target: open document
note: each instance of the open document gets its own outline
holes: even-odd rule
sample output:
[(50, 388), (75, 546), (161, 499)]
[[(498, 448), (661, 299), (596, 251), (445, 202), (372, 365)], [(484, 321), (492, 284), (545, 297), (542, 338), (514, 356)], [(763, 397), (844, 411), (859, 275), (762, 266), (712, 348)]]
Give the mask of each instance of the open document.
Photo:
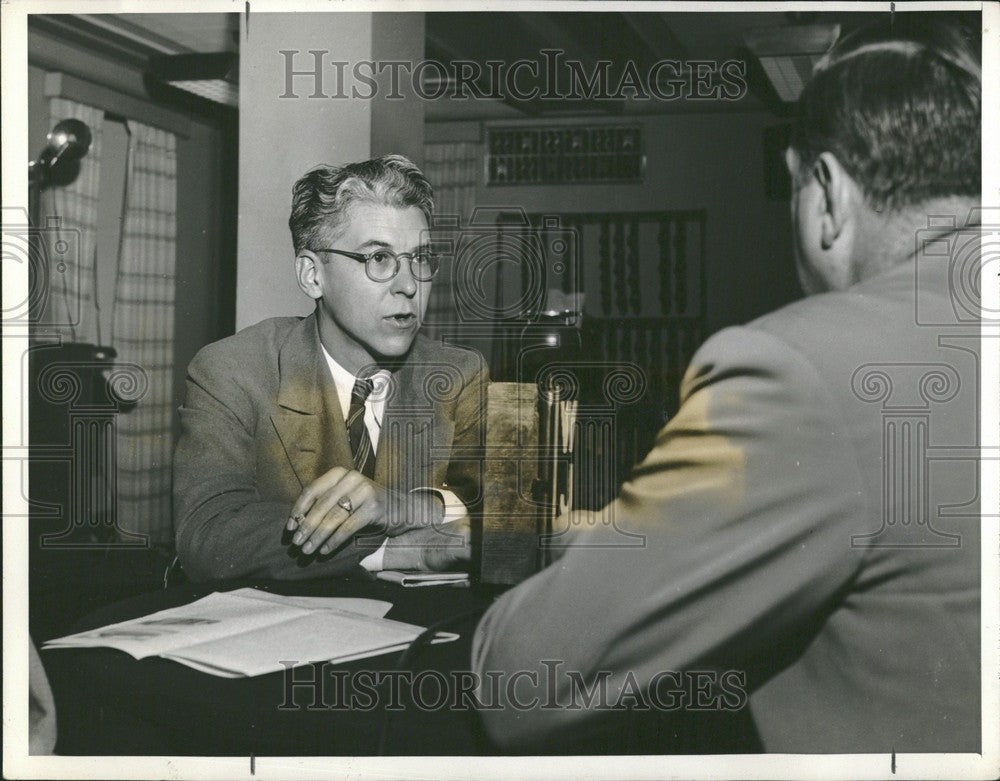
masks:
[[(313, 662), (343, 662), (404, 650), (425, 628), (384, 618), (392, 604), (377, 600), (349, 598), (287, 597), (247, 588), (225, 593), (216, 592), (187, 605), (46, 642), (44, 648), (112, 647), (139, 659), (156, 656), (179, 662), (208, 674), (231, 678), (255, 676)], [(447, 642), (458, 638), (457, 634), (438, 632), (431, 643)]]

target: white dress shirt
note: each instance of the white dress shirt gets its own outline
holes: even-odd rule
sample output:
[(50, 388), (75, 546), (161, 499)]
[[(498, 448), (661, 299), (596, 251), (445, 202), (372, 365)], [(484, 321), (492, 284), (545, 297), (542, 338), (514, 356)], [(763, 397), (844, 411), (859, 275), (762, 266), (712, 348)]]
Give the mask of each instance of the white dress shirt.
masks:
[[(381, 370), (369, 376), (373, 383), (373, 389), (365, 402), (364, 422), (372, 444), (373, 451), (377, 456), (380, 433), (391, 377), (387, 370)], [(323, 353), (329, 367), (337, 392), (343, 417), (346, 421), (349, 414), (352, 391), (358, 378), (341, 366), (323, 346)], [(467, 509), (462, 501), (450, 490), (427, 487), (415, 489), (435, 492), (444, 502), (444, 524), (466, 517)], [(360, 565), (370, 571), (379, 571), (383, 569), (383, 559), (387, 543), (386, 539), (379, 549), (361, 560)]]

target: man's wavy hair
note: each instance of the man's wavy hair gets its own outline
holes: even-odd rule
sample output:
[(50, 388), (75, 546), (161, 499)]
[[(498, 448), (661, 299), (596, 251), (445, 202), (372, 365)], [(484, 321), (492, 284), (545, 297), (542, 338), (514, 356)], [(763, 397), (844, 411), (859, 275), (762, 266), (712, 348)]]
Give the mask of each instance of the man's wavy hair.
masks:
[(322, 165), (310, 170), (294, 184), (292, 192), (292, 206), (289, 222), (295, 252), (323, 246), (343, 225), (349, 204), (356, 201), (365, 201), (403, 208), (414, 206), (420, 209), (430, 225), (433, 212), (433, 189), (419, 168), (406, 157), (399, 155), (387, 155), (371, 160), (339, 166)]
[(841, 38), (821, 60), (799, 100), (790, 144), (801, 158), (799, 182), (822, 152), (832, 152), (863, 190), (871, 207), (897, 211), (936, 197), (980, 195), (981, 187), (981, 83), (980, 34), (951, 20), (904, 13)]

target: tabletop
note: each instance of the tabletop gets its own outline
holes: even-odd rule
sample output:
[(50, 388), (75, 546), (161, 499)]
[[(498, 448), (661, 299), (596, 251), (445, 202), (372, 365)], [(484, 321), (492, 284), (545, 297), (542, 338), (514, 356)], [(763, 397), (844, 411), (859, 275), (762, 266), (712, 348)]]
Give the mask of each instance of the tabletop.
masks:
[[(136, 660), (124, 652), (107, 648), (42, 650), (42, 656), (55, 695), (59, 732), (57, 753), (71, 755), (322, 756), (487, 755), (499, 753), (483, 731), (472, 696), (471, 645), (476, 623), (500, 590), (480, 586), (407, 588), (374, 579), (329, 578), (315, 581), (235, 582), (180, 585), (108, 605), (84, 617), (72, 631), (85, 631), (191, 602), (213, 592), (251, 586), (287, 595), (361, 597), (392, 602), (387, 618), (458, 633), (458, 640), (339, 664), (314, 663), (267, 675), (233, 679), (212, 676), (163, 658)], [(729, 713), (617, 714), (597, 733), (552, 744), (551, 754), (675, 753), (728, 753), (760, 750), (748, 712)]]

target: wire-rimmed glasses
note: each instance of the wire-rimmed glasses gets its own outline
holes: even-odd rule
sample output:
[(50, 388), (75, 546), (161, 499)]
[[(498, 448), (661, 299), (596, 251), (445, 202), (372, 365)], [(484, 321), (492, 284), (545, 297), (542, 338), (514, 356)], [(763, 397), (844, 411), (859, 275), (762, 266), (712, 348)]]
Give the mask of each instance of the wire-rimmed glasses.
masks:
[(418, 281), (431, 281), (440, 267), (440, 256), (425, 248), (414, 253), (395, 253), (386, 249), (379, 249), (369, 253), (359, 253), (329, 248), (311, 250), (316, 253), (333, 253), (364, 263), (367, 276), (375, 282), (385, 282), (394, 278), (399, 272), (402, 259), (408, 259), (411, 275)]

